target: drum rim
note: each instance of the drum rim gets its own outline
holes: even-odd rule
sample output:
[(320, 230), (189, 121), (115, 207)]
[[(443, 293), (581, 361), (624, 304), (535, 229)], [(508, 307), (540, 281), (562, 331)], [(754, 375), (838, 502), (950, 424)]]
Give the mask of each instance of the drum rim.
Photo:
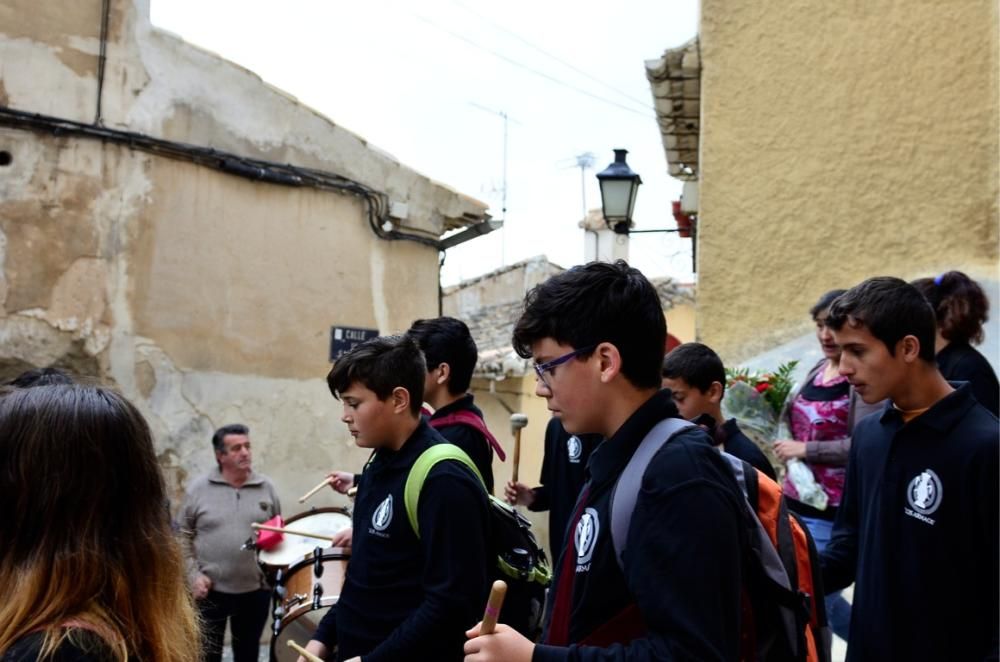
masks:
[(297, 513), (284, 520), (285, 525), (295, 522), (308, 516), (327, 513), (338, 513), (347, 516), (349, 520), (353, 521), (349, 510), (343, 507), (327, 506), (321, 507), (313, 507), (309, 510)]
[[(281, 634), (286, 627), (307, 613), (318, 610), (313, 608), (310, 600), (302, 603), (293, 610), (289, 612), (282, 618), (271, 624), (272, 632), (269, 648), (272, 660), (277, 660), (276, 647)], [(350, 561), (350, 548), (335, 547), (337, 548), (322, 548), (319, 558), (323, 564), (327, 561)], [(296, 572), (306, 566), (315, 565), (316, 557), (302, 559), (294, 564), (289, 565), (283, 579), (275, 585), (275, 589)], [(343, 589), (341, 585), (341, 591), (335, 596), (331, 595), (320, 597), (320, 608), (331, 608), (337, 604)], [(279, 629), (276, 635), (273, 629), (276, 622)], [(274, 590), (272, 590), (272, 601), (274, 594)], [(344, 575), (346, 580), (346, 567)]]
[[(350, 561), (351, 555), (349, 547), (327, 547), (321, 549), (320, 558), (321, 562), (324, 563), (328, 560), (334, 561), (339, 560)], [(292, 564), (288, 565), (282, 580), (279, 584), (284, 584), (285, 579), (301, 567), (314, 564), (316, 561), (316, 556), (310, 556), (302, 559)]]

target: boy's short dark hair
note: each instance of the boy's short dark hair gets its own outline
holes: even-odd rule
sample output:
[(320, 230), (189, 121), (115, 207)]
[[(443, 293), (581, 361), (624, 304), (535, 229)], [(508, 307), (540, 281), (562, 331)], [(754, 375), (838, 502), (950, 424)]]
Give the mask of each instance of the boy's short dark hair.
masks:
[(616, 345), (622, 359), (622, 374), (634, 385), (641, 388), (659, 388), (661, 381), (659, 372), (665, 349), (666, 324), (660, 300), (655, 289), (641, 272), (619, 259), (614, 263), (592, 262), (555, 275), (531, 290), (525, 298), (525, 308), (513, 331), (513, 347), (522, 358), (531, 358), (531, 345), (545, 338), (579, 349), (605, 342)]
[(216, 452), (225, 453), (225, 449), (224, 440), (227, 435), (239, 435), (244, 436), (249, 434), (249, 429), (246, 425), (240, 424), (230, 424), (221, 427), (214, 432), (212, 439), (213, 448)]
[(680, 344), (664, 357), (662, 368), (662, 377), (670, 379), (683, 379), (687, 385), (696, 388), (703, 393), (707, 392), (713, 382), (721, 383), (724, 393), (726, 382), (725, 369), (720, 357), (709, 347), (701, 343), (693, 342)]
[(813, 306), (809, 310), (811, 318), (816, 321), (819, 315), (828, 309), (837, 298), (847, 292), (847, 290), (841, 289), (834, 289), (823, 294)]
[(378, 337), (362, 343), (337, 360), (327, 377), (328, 386), (333, 396), (339, 400), (339, 394), (350, 388), (352, 384), (359, 383), (376, 394), (380, 400), (386, 401), (397, 387), (405, 388), (410, 394), (410, 408), (413, 414), (418, 415), (423, 401), (424, 383), (427, 371), (423, 355), (415, 339), (406, 335)]
[(450, 377), (448, 383), (448, 392), (453, 395), (463, 394), (468, 391), (478, 358), (478, 350), (467, 325), (462, 321), (452, 317), (441, 317), (433, 319), (419, 319), (414, 322), (406, 334), (416, 340), (425, 357), (428, 372), (443, 363), (450, 365)]
[(826, 324), (835, 331), (839, 330), (847, 323), (864, 325), (874, 337), (883, 342), (893, 357), (897, 343), (907, 335), (914, 335), (920, 343), (919, 358), (933, 363), (935, 355), (935, 314), (929, 303), (916, 288), (900, 279), (892, 277), (871, 278), (852, 288), (832, 302)]
[(74, 379), (67, 373), (61, 369), (50, 367), (25, 370), (8, 383), (9, 385), (18, 388), (27, 388), (52, 385), (65, 385), (74, 383)]

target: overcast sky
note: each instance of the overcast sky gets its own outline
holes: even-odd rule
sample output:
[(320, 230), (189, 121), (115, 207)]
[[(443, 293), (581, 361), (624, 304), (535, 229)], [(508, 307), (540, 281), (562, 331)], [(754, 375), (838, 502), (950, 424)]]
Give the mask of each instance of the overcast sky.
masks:
[[(480, 0), (367, 0), (360, 2), (321, 0), (151, 0), (152, 23), (242, 65), (423, 174), (488, 203), (494, 218), (505, 218), (506, 229), (448, 251), (441, 279), (447, 285), (541, 253), (566, 268), (583, 261), (582, 186), (576, 156), (590, 151), (597, 161), (584, 177), (587, 207), (599, 207), (600, 199), (595, 174), (613, 160), (613, 147), (629, 149), (628, 162), (643, 178), (635, 213), (637, 229), (674, 227), (669, 203), (680, 196), (680, 183), (669, 177), (643, 63), (696, 36), (698, 0), (620, 0), (616, 2), (517, 0), (487, 2)], [(649, 275), (691, 280), (691, 240), (660, 233), (631, 237), (631, 262)], [(504, 125), (500, 112), (508, 114), (506, 216), (502, 212)]]

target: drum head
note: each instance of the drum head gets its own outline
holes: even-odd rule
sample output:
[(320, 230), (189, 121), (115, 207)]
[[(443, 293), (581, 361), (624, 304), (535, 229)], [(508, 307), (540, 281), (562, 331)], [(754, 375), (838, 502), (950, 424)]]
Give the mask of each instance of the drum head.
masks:
[[(286, 534), (281, 543), (269, 550), (259, 550), (257, 559), (261, 564), (271, 566), (288, 566), (310, 555), (316, 547), (329, 548), (330, 542), (322, 539)], [(296, 515), (285, 522), (286, 527), (307, 532), (328, 536), (332, 536), (351, 526), (351, 519), (344, 511), (337, 509), (327, 509)]]

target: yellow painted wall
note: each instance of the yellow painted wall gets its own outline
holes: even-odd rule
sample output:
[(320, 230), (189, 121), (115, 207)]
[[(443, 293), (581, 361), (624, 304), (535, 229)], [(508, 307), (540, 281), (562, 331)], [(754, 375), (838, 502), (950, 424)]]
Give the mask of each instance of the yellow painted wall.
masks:
[(850, 286), (871, 275), (896, 275), (906, 279), (950, 268), (995, 275), (998, 256), (998, 10), (996, 0), (951, 0), (945, 3), (910, 0), (866, 1), (789, 0), (777, 4), (752, 0), (703, 0), (701, 33), (702, 79), (701, 177), (698, 246), (698, 336), (730, 361), (741, 359), (807, 330), (809, 306), (827, 289)]
[(682, 342), (691, 342), (696, 340), (696, 327), (695, 308), (694, 304), (688, 303), (676, 305), (665, 312), (668, 332), (673, 335)]

